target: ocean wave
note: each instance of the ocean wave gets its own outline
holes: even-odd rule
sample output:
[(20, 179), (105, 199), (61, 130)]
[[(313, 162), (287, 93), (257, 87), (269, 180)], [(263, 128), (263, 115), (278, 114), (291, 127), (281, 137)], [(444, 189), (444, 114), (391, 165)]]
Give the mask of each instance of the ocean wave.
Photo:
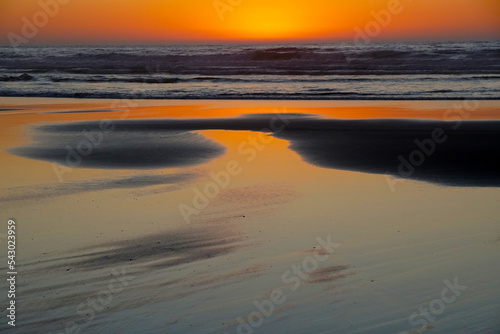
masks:
[(120, 77), (101, 75), (96, 76), (85, 76), (73, 77), (49, 76), (51, 82), (70, 82), (107, 83), (105, 82), (111, 83), (115, 82), (132, 83), (158, 84), (171, 83), (178, 83), (185, 82), (183, 83), (196, 82), (209, 82), (232, 83), (268, 82), (273, 79), (256, 79), (252, 78), (248, 79), (235, 77), (212, 77), (208, 76), (194, 77), (189, 78), (171, 77), (148, 76), (132, 77)]
[(258, 61), (283, 61), (297, 59), (301, 59), (304, 53), (303, 49), (297, 48), (277, 48), (262, 50), (253, 50), (249, 52), (251, 60)]
[(322, 92), (276, 93), (272, 92), (266, 93), (258, 92), (244, 93), (240, 92), (228, 93), (208, 93), (196, 91), (177, 92), (167, 91), (145, 92), (99, 92), (95, 91), (79, 92), (58, 91), (24, 92), (0, 90), (0, 97), (36, 97), (69, 98), (104, 99), (147, 99), (158, 100), (167, 99), (190, 100), (297, 100), (407, 100), (500, 100), (500, 93), (492, 94), (471, 94), (466, 92), (454, 93), (449, 92), (448, 94), (444, 92), (428, 91), (420, 93), (392, 94), (390, 92), (382, 93), (340, 92)]
[(31, 75), (25, 73), (17, 76), (0, 76), (0, 82), (19, 81), (30, 81), (34, 79), (35, 78)]
[(1, 96), (36, 96), (98, 98), (209, 99), (217, 98), (236, 99), (445, 99), (475, 98), (498, 99), (500, 92), (500, 42), (460, 42), (440, 43), (425, 43), (316, 44), (300, 45), (239, 45), (100, 47), (85, 46), (71, 47), (26, 47), (14, 52), (10, 47), (0, 47), (0, 68)]
[(242, 75), (262, 74), (273, 75), (314, 75), (399, 74), (500, 74), (500, 49), (497, 42), (489, 43), (389, 43), (360, 45), (352, 44), (331, 44), (308, 46), (239, 46), (133, 47), (98, 47), (48, 48), (24, 48), (21, 56), (8, 48), (0, 48), (0, 54), (4, 55), (0, 61), (0, 68), (28, 73), (42, 73), (59, 72), (73, 74), (126, 74), (149, 75), (157, 74), (211, 76)]
[(92, 83), (107, 82), (112, 83), (112, 82), (135, 83), (150, 83), (152, 84), (176, 83), (180, 81), (180, 78), (150, 77), (123, 78), (101, 76), (93, 76), (89, 77), (50, 77), (51, 82), (87, 82)]

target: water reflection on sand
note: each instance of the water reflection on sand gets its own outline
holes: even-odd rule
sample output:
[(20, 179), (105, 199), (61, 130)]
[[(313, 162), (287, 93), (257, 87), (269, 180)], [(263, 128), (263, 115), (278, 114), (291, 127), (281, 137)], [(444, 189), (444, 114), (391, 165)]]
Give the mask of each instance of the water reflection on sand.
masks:
[[(468, 287), (457, 300), (426, 326), (438, 332), (498, 332), (499, 270), (496, 264), (499, 244), (500, 189), (495, 184), (498, 137), (495, 122), (479, 122), (449, 134), (457, 139), (442, 148), (448, 156), (437, 156), (391, 190), (384, 171), (398, 168), (397, 154), (405, 154), (415, 138), (434, 129), (453, 102), (312, 102), (270, 101), (264, 102), (144, 101), (125, 113), (108, 101), (90, 101), (33, 99), (7, 100), (1, 106), (2, 181), (0, 189), (2, 219), (15, 218), (19, 229), (19, 309), (24, 331), (60, 332), (72, 327), (93, 333), (117, 332), (180, 333), (237, 333), (246, 330), (265, 333), (355, 333), (382, 333), (420, 330), (408, 320), (411, 315), (440, 296), (444, 280), (457, 280)], [(104, 119), (111, 120), (117, 128), (97, 149), (98, 156), (65, 171), (58, 177), (53, 164), (64, 168), (66, 145), (76, 145), (83, 129)], [(483, 101), (469, 120), (497, 120), (498, 103)], [(270, 116), (277, 113), (292, 127), (274, 136), (261, 130), (269, 126)], [(239, 165), (238, 173), (230, 174), (227, 182), (217, 183), (213, 175), (223, 175), (232, 160)], [(196, 209), (187, 224), (178, 208), (181, 203)], [(317, 238), (339, 243), (333, 252), (327, 254)], [(405, 118), (427, 119), (423, 133)], [(464, 173), (482, 182), (463, 187)], [(118, 159), (109, 159), (106, 149), (118, 145)], [(378, 152), (379, 147), (396, 156), (394, 164)], [(458, 149), (465, 154), (462, 163), (453, 161)], [(398, 119), (390, 122), (369, 121), (365, 118)], [(446, 183), (430, 179), (426, 175), (450, 179)], [(366, 133), (358, 137), (360, 123)], [(476, 145), (466, 146), (472, 135)], [(181, 131), (173, 137), (164, 131)], [(195, 208), (196, 195), (203, 205)], [(127, 283), (120, 290), (119, 279)], [(395, 127), (387, 137), (387, 127)], [(140, 165), (154, 161), (145, 168)]]

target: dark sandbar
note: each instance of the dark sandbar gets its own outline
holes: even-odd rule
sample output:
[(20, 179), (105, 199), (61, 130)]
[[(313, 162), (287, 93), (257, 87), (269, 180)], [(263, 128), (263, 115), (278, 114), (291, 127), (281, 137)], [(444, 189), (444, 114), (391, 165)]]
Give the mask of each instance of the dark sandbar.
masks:
[[(85, 161), (85, 166), (105, 168), (151, 168), (163, 166), (176, 166), (198, 163), (220, 154), (223, 150), (221, 146), (189, 131), (204, 130), (241, 130), (266, 132), (290, 142), (290, 148), (296, 152), (306, 161), (314, 165), (329, 168), (389, 175), (400, 178), (418, 180), (447, 185), (464, 186), (500, 186), (500, 121), (454, 121), (395, 119), (370, 119), (354, 120), (322, 119), (311, 115), (281, 114), (259, 114), (235, 118), (122, 120), (114, 122), (113, 140), (108, 140), (103, 147)], [(44, 125), (37, 128), (41, 135), (37, 138), (38, 146), (16, 149), (15, 154), (46, 160), (64, 160), (66, 150), (55, 140), (50, 140), (55, 136), (70, 136), (99, 127), (97, 122), (79, 122), (73, 123)]]

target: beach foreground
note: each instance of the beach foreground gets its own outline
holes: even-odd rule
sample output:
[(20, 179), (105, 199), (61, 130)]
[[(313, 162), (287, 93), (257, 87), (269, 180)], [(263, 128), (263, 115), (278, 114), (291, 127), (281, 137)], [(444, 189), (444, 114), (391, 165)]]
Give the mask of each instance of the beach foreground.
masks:
[(500, 161), (499, 101), (242, 101), (89, 100), (34, 98), (1, 98), (0, 103), (0, 128), (3, 174), (0, 190), (2, 221), (15, 220), (18, 240), (17, 327), (13, 332), (92, 333), (421, 333), (499, 333), (500, 300), (498, 254), (500, 243)]

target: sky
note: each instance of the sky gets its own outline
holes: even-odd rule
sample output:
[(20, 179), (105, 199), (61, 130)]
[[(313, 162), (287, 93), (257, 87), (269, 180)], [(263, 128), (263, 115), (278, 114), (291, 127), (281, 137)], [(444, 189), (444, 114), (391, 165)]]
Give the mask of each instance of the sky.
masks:
[(500, 0), (18, 0), (0, 0), (0, 44), (7, 45), (14, 43), (21, 45), (32, 44), (134, 44), (183, 43), (304, 41), (405, 40), (500, 40)]

